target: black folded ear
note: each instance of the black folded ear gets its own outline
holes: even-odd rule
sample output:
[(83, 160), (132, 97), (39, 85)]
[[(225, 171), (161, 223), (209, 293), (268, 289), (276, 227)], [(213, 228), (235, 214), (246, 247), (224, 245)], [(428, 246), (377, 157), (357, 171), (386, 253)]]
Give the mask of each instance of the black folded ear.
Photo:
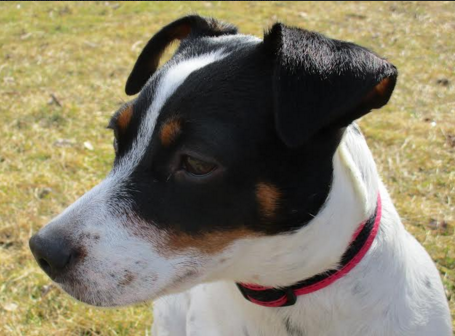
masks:
[(158, 67), (160, 59), (165, 49), (176, 39), (181, 40), (190, 37), (212, 36), (231, 35), (238, 33), (235, 26), (217, 21), (214, 19), (201, 17), (197, 15), (190, 15), (177, 20), (164, 27), (150, 39), (138, 58), (126, 84), (125, 91), (127, 95), (133, 95), (139, 92), (153, 73), (155, 72)]
[(397, 71), (393, 65), (366, 49), (351, 43), (330, 39), (320, 34), (296, 28), (287, 27), (277, 22), (265, 35), (264, 40), (265, 49), (274, 59), (273, 83), (275, 119), (277, 131), (281, 139), (290, 147), (300, 146), (319, 131), (330, 127), (341, 128), (374, 109), (380, 108), (388, 102), (396, 83)]

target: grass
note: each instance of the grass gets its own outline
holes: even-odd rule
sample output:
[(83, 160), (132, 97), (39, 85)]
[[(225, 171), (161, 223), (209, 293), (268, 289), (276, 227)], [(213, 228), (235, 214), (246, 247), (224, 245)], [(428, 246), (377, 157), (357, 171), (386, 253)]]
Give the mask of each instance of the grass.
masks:
[(141, 48), (157, 29), (183, 15), (196, 12), (235, 23), (243, 32), (261, 36), (264, 29), (277, 20), (322, 32), (332, 37), (352, 41), (370, 48), (391, 60), (400, 70), (399, 82), (391, 102), (387, 107), (364, 118), (360, 123), (375, 157), (381, 174), (409, 231), (424, 245), (436, 262), (443, 279), (453, 316), (455, 312), (455, 249), (453, 227), (455, 223), (455, 44), (452, 39), (455, 28), (455, 6), (454, 2), (358, 3), (291, 3), (283, 2), (249, 3), (208, 2), (192, 3), (120, 3), (116, 2), (82, 3), (34, 3), (1, 2), (0, 7), (0, 132), (1, 136), (0, 157), (0, 335), (148, 335), (152, 317), (149, 304), (112, 310), (94, 309), (75, 301), (54, 288), (47, 277), (38, 268), (29, 251), (27, 242), (30, 236), (105, 176), (113, 160), (112, 135), (105, 127), (111, 114), (126, 97), (123, 90), (126, 79)]

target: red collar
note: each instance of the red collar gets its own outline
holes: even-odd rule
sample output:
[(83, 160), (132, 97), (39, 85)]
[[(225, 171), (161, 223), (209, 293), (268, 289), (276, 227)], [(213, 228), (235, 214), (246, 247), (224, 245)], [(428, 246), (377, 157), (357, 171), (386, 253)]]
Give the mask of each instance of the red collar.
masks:
[(380, 194), (378, 194), (376, 211), (369, 219), (360, 224), (353, 236), (350, 245), (342, 257), (338, 268), (324, 272), (290, 286), (281, 288), (265, 287), (258, 285), (241, 283), (237, 283), (239, 290), (247, 300), (260, 306), (273, 307), (280, 307), (289, 306), (295, 304), (298, 296), (315, 292), (328, 286), (344, 276), (354, 268), (359, 263), (369, 250), (377, 234), (380, 224), (382, 211)]

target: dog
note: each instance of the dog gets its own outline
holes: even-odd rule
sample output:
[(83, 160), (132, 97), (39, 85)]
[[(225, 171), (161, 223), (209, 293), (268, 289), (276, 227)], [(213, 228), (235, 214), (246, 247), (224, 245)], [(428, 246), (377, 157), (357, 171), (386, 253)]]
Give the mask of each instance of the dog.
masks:
[[(359, 45), (328, 38), (317, 33), (276, 23), (264, 35), (264, 39), (238, 34), (236, 26), (191, 14), (166, 25), (150, 39), (139, 56), (126, 84), (126, 94), (137, 96), (114, 113), (108, 127), (114, 131), (115, 158), (112, 170), (105, 180), (84, 195), (30, 239), (30, 248), (39, 265), (62, 289), (78, 300), (96, 306), (122, 306), (155, 299), (153, 335), (309, 335), (313, 336), (332, 335), (452, 335), (449, 308), (439, 273), (426, 251), (405, 229), (379, 176), (371, 154), (355, 120), (389, 102), (397, 80), (397, 70), (391, 63)], [(169, 61), (158, 68), (163, 51), (175, 40), (181, 40), (178, 49)]]

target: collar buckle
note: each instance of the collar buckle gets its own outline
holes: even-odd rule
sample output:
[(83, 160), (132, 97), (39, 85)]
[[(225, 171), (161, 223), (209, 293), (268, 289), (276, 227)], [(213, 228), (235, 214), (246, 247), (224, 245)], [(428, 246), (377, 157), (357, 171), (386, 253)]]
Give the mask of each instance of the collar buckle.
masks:
[(259, 305), (269, 307), (282, 307), (291, 306), (295, 304), (297, 300), (297, 296), (295, 292), (292, 287), (278, 288), (264, 288), (258, 291), (253, 290), (250, 288), (244, 286), (240, 283), (236, 283), (239, 290), (243, 296), (246, 300)]
[(284, 292), (287, 299), (285, 303), (280, 306), (282, 307), (291, 306), (295, 304), (297, 300), (297, 295), (296, 295), (294, 290), (290, 287), (288, 287), (282, 290)]

